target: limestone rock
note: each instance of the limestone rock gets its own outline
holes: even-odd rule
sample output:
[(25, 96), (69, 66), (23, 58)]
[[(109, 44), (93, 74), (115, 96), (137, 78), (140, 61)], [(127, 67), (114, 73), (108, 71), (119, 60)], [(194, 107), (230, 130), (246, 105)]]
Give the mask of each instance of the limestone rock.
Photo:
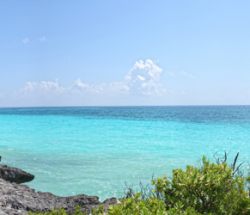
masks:
[(0, 178), (4, 179), (5, 181), (14, 182), (18, 184), (28, 182), (33, 180), (35, 176), (22, 170), (17, 168), (6, 166), (8, 165), (1, 165), (0, 163)]

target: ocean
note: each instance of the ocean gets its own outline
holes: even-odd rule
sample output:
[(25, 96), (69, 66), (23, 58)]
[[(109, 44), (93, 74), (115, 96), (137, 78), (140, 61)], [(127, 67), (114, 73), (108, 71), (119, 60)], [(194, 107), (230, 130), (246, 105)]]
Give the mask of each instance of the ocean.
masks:
[(16, 108), (0, 108), (0, 154), (2, 158), (2, 163), (21, 168), (35, 175), (35, 179), (28, 184), (33, 188), (42, 191), (47, 191), (62, 196), (80, 194), (96, 195), (103, 199), (114, 196), (119, 197), (123, 195), (127, 186), (131, 186), (137, 189), (140, 182), (146, 184), (154, 177), (170, 175), (173, 168), (184, 168), (187, 164), (200, 165), (202, 154), (213, 160), (227, 151), (231, 159), (240, 151), (240, 160), (246, 164), (250, 162), (250, 106), (183, 106), (179, 107), (70, 107)]

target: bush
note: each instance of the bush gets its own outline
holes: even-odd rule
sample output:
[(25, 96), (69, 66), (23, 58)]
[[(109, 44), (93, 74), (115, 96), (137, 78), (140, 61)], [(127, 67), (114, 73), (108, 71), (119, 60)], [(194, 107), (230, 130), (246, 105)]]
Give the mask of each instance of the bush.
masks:
[(150, 214), (161, 215), (166, 213), (166, 210), (165, 205), (163, 201), (156, 198), (149, 198), (145, 200), (142, 200), (140, 194), (136, 194), (135, 196), (127, 199), (122, 200), (121, 204), (115, 205), (110, 207), (107, 214), (112, 215), (122, 214), (125, 215), (131, 215), (131, 214), (135, 215), (146, 214), (144, 215)]
[[(115, 205), (110, 207), (107, 212), (108, 215), (200, 215), (200, 213), (196, 212), (193, 208), (189, 207), (185, 209), (181, 208), (178, 204), (173, 208), (167, 210), (164, 201), (154, 197), (152, 197), (145, 199), (141, 199), (141, 197), (139, 193), (133, 197), (126, 199), (122, 200), (121, 204)], [(99, 215), (103, 214), (102, 212), (101, 214), (97, 214)]]
[(155, 192), (158, 198), (163, 199), (167, 209), (175, 208), (178, 203), (184, 210), (190, 207), (203, 214), (216, 214), (220, 215), (225, 214), (225, 215), (232, 214), (238, 215), (239, 214), (250, 214), (250, 202), (248, 194), (245, 188), (247, 182), (244, 177), (235, 175), (232, 168), (228, 166), (225, 162), (217, 164), (210, 163), (204, 156), (202, 166), (199, 168), (191, 166), (187, 166), (186, 170), (177, 169), (173, 171), (173, 176), (172, 180), (169, 180), (165, 177), (154, 180), (153, 183), (155, 187)]
[[(237, 174), (239, 169), (236, 165), (238, 154), (232, 166), (229, 166), (226, 162), (226, 155), (223, 162), (211, 163), (203, 156), (201, 167), (187, 166), (185, 170), (179, 169), (173, 170), (173, 175), (171, 180), (166, 177), (158, 178), (152, 181), (153, 190), (149, 192), (149, 196), (142, 192), (135, 194), (131, 189), (129, 197), (122, 199), (120, 204), (110, 206), (104, 214), (104, 207), (100, 207), (92, 211), (92, 215), (101, 215), (105, 214), (110, 215), (198, 215), (202, 214), (219, 215), (250, 215), (250, 186), (249, 188), (250, 178), (244, 178), (241, 174)], [(67, 215), (64, 210), (49, 212), (44, 214), (48, 215)], [(78, 208), (74, 215), (83, 215)]]

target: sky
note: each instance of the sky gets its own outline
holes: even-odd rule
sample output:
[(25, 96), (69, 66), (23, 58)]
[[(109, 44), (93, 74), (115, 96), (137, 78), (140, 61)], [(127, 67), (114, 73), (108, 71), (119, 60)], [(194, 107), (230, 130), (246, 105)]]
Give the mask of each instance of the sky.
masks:
[(76, 0), (72, 1), (60, 0), (9, 0), (0, 2), (0, 107), (25, 106), (84, 106), (99, 105), (103, 106), (124, 105), (250, 105), (250, 1), (212, 0), (178, 0), (174, 1), (164, 0), (98, 0), (84, 1)]

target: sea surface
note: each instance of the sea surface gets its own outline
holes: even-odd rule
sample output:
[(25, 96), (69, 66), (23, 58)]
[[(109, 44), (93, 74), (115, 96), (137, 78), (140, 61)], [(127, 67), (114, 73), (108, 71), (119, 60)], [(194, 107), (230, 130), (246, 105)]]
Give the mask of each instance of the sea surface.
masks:
[(29, 183), (30, 186), (41, 191), (48, 191), (62, 196), (82, 193), (92, 195), (98, 195), (103, 199), (113, 196), (122, 196), (127, 185), (138, 189), (139, 182), (149, 183), (152, 177), (167, 175), (171, 176), (172, 168), (183, 168), (188, 164), (200, 165), (201, 156), (205, 155), (212, 160), (227, 151), (231, 160), (236, 153), (240, 151), (240, 160), (246, 164), (250, 162), (250, 106), (191, 106), (187, 107), (74, 107), (52, 108), (0, 108), (0, 153), (3, 163), (22, 168), (35, 175), (35, 180)]

